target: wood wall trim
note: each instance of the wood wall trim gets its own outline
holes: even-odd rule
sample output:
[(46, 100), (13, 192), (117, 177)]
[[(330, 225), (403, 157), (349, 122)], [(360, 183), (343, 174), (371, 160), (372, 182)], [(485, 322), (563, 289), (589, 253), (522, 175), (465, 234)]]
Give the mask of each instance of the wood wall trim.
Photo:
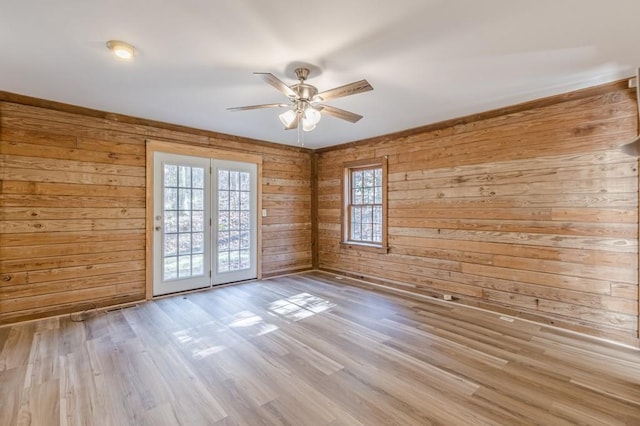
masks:
[[(361, 159), (343, 162), (340, 184), (341, 192), (341, 243), (342, 247), (355, 250), (370, 251), (380, 253), (388, 253), (388, 200), (387, 196), (388, 190), (388, 155), (378, 157)], [(350, 182), (350, 174), (353, 169), (370, 167), (382, 167), (382, 186), (383, 190), (382, 197), (382, 240), (379, 244), (373, 243), (370, 244), (350, 241), (350, 234), (351, 234), (349, 214), (347, 211), (348, 205), (348, 201), (351, 197), (350, 193), (351, 189), (347, 182)]]
[(264, 158), (260, 155), (252, 154), (241, 152), (210, 147), (205, 147), (181, 144), (177, 144), (172, 142), (159, 141), (150, 139), (147, 139), (146, 144), (147, 148), (147, 152), (157, 152), (155, 151), (181, 155), (185, 155), (223, 160), (262, 164)]
[(347, 143), (336, 145), (315, 150), (318, 154), (348, 148), (356, 148), (372, 144), (379, 144), (425, 133), (432, 132), (458, 126), (533, 109), (540, 108), (559, 103), (593, 96), (617, 90), (628, 89), (628, 78), (625, 79), (566, 93), (564, 93), (504, 107), (438, 122), (401, 131)]

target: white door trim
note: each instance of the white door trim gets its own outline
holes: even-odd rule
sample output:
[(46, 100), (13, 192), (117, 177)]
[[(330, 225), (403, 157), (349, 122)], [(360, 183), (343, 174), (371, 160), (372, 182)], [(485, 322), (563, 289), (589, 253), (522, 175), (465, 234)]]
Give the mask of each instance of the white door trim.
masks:
[[(154, 229), (153, 207), (154, 203), (154, 152), (162, 152), (208, 158), (253, 163), (257, 164), (257, 209), (259, 213), (262, 209), (262, 156), (260, 155), (185, 144), (167, 142), (148, 139), (146, 143), (146, 241), (146, 285), (145, 298), (148, 300), (153, 298), (153, 263)], [(261, 260), (262, 246), (262, 216), (257, 214), (257, 243), (256, 248), (257, 278), (261, 280), (262, 274)]]

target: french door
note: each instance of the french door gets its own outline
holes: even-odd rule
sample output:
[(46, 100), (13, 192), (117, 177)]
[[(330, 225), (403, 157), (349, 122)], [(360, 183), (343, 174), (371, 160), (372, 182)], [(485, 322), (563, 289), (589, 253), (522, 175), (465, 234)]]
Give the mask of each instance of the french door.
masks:
[(257, 273), (257, 165), (255, 164), (154, 152), (154, 217), (153, 294), (158, 295), (206, 287), (214, 285), (255, 278)]

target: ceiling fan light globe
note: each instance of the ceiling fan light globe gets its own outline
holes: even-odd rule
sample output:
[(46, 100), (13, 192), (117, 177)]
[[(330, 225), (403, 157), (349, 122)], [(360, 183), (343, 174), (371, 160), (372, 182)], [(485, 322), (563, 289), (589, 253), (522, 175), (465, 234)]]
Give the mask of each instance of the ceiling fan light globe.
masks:
[(303, 131), (308, 132), (313, 130), (316, 128), (316, 124), (310, 121), (305, 118), (303, 118), (302, 123)]
[(312, 123), (315, 125), (316, 124), (320, 121), (321, 117), (321, 113), (317, 110), (311, 107), (309, 107), (305, 110), (304, 117), (305, 121)]
[(282, 123), (285, 127), (285, 128), (289, 128), (296, 118), (296, 113), (292, 110), (287, 110), (287, 111), (279, 115), (279, 118)]

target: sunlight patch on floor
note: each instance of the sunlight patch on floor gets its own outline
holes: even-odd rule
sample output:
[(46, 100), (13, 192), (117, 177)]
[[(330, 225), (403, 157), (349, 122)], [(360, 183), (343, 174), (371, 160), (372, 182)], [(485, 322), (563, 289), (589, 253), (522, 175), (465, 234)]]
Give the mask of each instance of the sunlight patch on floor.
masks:
[(275, 313), (293, 321), (297, 321), (327, 310), (337, 305), (325, 299), (306, 293), (301, 293), (285, 299), (280, 299), (273, 302), (269, 305), (269, 310)]

